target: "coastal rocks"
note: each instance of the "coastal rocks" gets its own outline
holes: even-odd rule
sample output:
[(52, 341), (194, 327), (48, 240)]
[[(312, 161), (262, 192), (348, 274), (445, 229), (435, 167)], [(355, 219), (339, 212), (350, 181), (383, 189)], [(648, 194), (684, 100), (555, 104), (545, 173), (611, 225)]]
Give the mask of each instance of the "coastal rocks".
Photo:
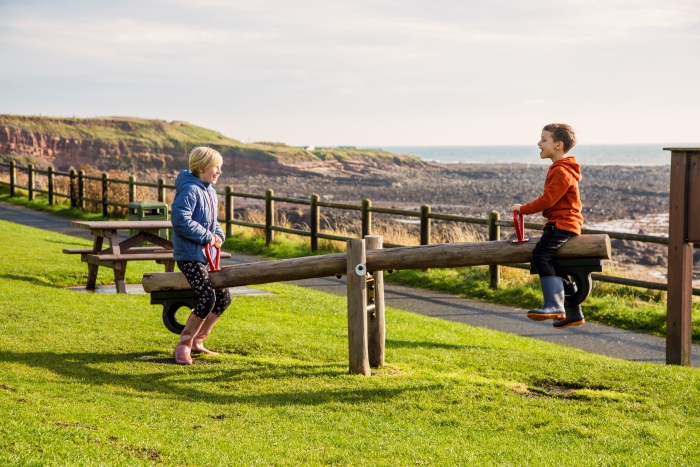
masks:
[[(273, 188), (276, 195), (303, 198), (313, 193), (319, 194), (322, 200), (359, 205), (363, 198), (370, 198), (373, 205), (417, 210), (421, 204), (429, 204), (433, 211), (485, 218), (492, 209), (499, 211), (503, 220), (511, 220), (510, 205), (530, 201), (541, 195), (548, 167), (543, 165), (507, 164), (454, 164), (446, 165), (429, 163), (420, 168), (396, 167), (392, 170), (376, 171), (342, 172), (342, 177), (301, 171), (284, 175), (247, 174), (239, 171), (232, 179), (223, 180), (221, 184), (231, 184), (236, 191), (262, 194), (266, 188)], [(600, 223), (603, 230), (614, 230), (602, 227), (614, 220), (638, 220), (641, 226), (650, 219), (659, 220), (648, 233), (660, 234), (665, 232), (661, 220), (668, 215), (669, 197), (669, 166), (648, 167), (584, 166), (580, 188), (584, 211), (585, 225)], [(644, 269), (664, 270), (667, 265), (667, 246), (622, 240), (613, 240), (613, 259), (616, 263), (637, 266)], [(337, 210), (323, 209), (322, 214), (331, 223), (341, 216), (346, 217), (341, 223), (360, 222), (357, 215)], [(290, 216), (290, 220), (302, 223), (308, 222), (307, 218), (298, 213)], [(529, 222), (543, 222), (542, 216), (527, 216)], [(700, 251), (696, 251), (695, 258), (696, 270), (700, 270)], [(236, 199), (237, 208), (250, 202)], [(505, 238), (512, 231), (504, 228), (502, 234)], [(383, 218), (378, 213), (374, 218), (376, 223)]]
[[(369, 198), (374, 203), (414, 209), (422, 204), (430, 204), (433, 210), (473, 216), (485, 216), (492, 210), (500, 211), (502, 218), (508, 218), (511, 204), (529, 202), (541, 195), (548, 166), (530, 166), (518, 164), (463, 164), (443, 165), (431, 163), (419, 168), (395, 167), (390, 170), (363, 168), (351, 172), (345, 168), (299, 167), (285, 175), (257, 173), (249, 175), (243, 170), (236, 170), (236, 177), (230, 180), (236, 187), (249, 187), (272, 188), (282, 196), (308, 197), (312, 193), (317, 193), (324, 198), (331, 195), (335, 201), (359, 202), (362, 198)], [(591, 166), (583, 168), (584, 178), (580, 186), (585, 222), (590, 223), (609, 221), (615, 219), (631, 219), (654, 214), (668, 213), (669, 167), (632, 167), (628, 168)], [(532, 216), (528, 219), (533, 222), (542, 221), (540, 217)]]
[(663, 245), (624, 240), (615, 239), (610, 242), (613, 250), (613, 260), (620, 263), (637, 264), (648, 266), (654, 266), (667, 267), (668, 261), (667, 246)]

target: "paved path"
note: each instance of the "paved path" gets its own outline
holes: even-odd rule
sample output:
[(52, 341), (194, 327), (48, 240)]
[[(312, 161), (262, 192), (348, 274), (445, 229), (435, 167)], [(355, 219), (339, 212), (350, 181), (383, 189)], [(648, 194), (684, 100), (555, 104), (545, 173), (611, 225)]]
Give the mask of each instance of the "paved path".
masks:
[[(525, 311), (517, 308), (480, 302), (461, 298), (452, 295), (390, 284), (385, 285), (385, 301), (387, 306), (462, 323), (516, 334), (578, 348), (590, 352), (633, 361), (642, 361), (663, 364), (665, 360), (665, 339), (592, 323), (563, 330), (554, 329), (549, 322), (537, 322), (527, 319)], [(6, 203), (0, 203), (0, 219), (89, 239), (89, 231), (71, 228), (69, 219), (13, 206)], [(291, 282), (293, 284), (339, 295), (345, 296), (345, 278), (339, 279), (333, 277)], [(235, 264), (265, 260), (253, 256), (233, 254), (231, 259), (222, 260), (222, 264)], [(693, 345), (693, 367), (700, 367), (700, 345)]]

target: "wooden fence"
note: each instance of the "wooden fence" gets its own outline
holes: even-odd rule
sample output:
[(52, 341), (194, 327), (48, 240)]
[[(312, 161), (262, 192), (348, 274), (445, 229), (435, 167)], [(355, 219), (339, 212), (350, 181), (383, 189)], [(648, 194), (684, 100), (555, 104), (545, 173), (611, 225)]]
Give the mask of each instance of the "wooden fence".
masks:
[[(237, 192), (230, 186), (225, 186), (224, 191), (216, 191), (224, 200), (224, 217), (217, 220), (225, 226), (226, 237), (232, 236), (234, 225), (264, 230), (267, 245), (272, 244), (276, 232), (309, 237), (312, 251), (317, 251), (319, 239), (346, 241), (353, 238), (320, 232), (320, 208), (355, 211), (360, 213), (362, 238), (372, 234), (372, 213), (418, 218), (420, 222), (420, 245), (430, 245), (431, 221), (436, 220), (487, 226), (488, 230), (488, 241), (501, 240), (501, 227), (513, 228), (512, 221), (500, 220), (500, 214), (496, 211), (491, 212), (488, 218), (481, 218), (432, 212), (430, 206), (424, 203), (419, 210), (407, 210), (372, 206), (370, 199), (363, 199), (360, 205), (320, 201), (319, 195), (313, 194), (307, 199), (276, 196), (271, 188), (263, 194)], [(0, 167), (7, 167), (9, 174), (9, 182), (0, 181), (0, 185), (9, 186), (10, 196), (16, 196), (18, 188), (26, 190), (31, 201), (37, 193), (47, 194), (49, 205), (55, 204), (57, 197), (69, 198), (72, 207), (84, 209), (87, 202), (101, 205), (103, 217), (109, 217), (109, 206), (127, 208), (128, 204), (111, 201), (109, 195), (109, 184), (127, 184), (129, 188), (129, 202), (135, 201), (137, 186), (156, 188), (158, 201), (166, 202), (166, 190), (175, 190), (174, 185), (166, 184), (162, 178), (155, 183), (137, 182), (133, 175), (127, 180), (111, 179), (106, 172), (100, 177), (87, 175), (82, 171), (57, 172), (51, 167), (45, 170), (38, 169), (29, 164), (25, 167), (17, 165), (13, 160), (8, 163), (0, 163)], [(310, 215), (309, 230), (296, 229), (275, 225), (275, 201), (296, 205), (308, 206)], [(255, 223), (234, 219), (234, 201), (235, 197), (264, 201), (265, 223)], [(615, 232), (591, 229), (582, 229), (583, 234), (607, 234), (610, 238), (649, 243), (668, 245), (668, 237)], [(593, 280), (655, 290), (667, 290), (667, 284), (591, 273)], [(100, 199), (85, 197), (85, 180), (101, 181), (102, 195)], [(61, 193), (56, 190), (55, 176), (69, 177), (69, 193)], [(500, 266), (489, 266), (491, 288), (498, 288), (500, 281)], [(35, 174), (47, 175), (47, 189), (36, 189)], [(17, 183), (17, 171), (27, 172), (27, 186), (22, 186)], [(536, 223), (525, 223), (525, 229), (541, 230), (545, 225)], [(511, 264), (503, 266), (529, 269), (529, 264)], [(384, 247), (399, 247), (404, 245), (384, 243)], [(700, 295), (700, 288), (693, 288), (693, 295)], [(700, 242), (696, 242), (693, 247), (700, 248)]]

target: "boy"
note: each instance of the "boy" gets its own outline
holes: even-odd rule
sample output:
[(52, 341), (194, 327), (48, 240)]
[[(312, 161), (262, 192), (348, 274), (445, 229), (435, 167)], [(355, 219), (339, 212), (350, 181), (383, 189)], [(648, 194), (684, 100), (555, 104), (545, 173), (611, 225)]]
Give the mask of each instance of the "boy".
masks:
[(578, 185), (581, 178), (580, 166), (574, 156), (567, 155), (577, 141), (572, 127), (565, 124), (549, 124), (543, 128), (541, 139), (538, 144), (541, 159), (550, 159), (552, 163), (546, 177), (543, 195), (531, 202), (523, 205), (514, 204), (512, 210), (517, 211), (524, 215), (532, 214), (542, 211), (547, 221), (542, 235), (533, 252), (532, 264), (539, 274), (541, 286), (544, 297), (544, 304), (541, 309), (528, 311), (528, 318), (538, 321), (554, 319), (554, 328), (563, 328), (585, 324), (584, 318), (578, 309), (565, 311), (564, 306), (565, 287), (574, 289), (574, 284), (556, 275), (552, 262), (552, 258), (558, 249), (570, 238), (581, 233), (583, 221)]

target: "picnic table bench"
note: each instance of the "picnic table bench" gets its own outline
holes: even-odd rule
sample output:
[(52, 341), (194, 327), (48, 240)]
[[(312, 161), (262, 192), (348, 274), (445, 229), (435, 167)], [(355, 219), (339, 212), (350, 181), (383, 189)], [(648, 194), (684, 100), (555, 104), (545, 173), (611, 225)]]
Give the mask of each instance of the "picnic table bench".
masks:
[[(72, 226), (89, 230), (94, 237), (93, 248), (71, 248), (63, 249), (64, 254), (81, 254), (81, 261), (88, 263), (88, 276), (86, 289), (95, 290), (98, 270), (100, 266), (107, 267), (113, 269), (117, 293), (126, 293), (126, 288), (124, 282), (125, 273), (128, 261), (154, 260), (159, 264), (164, 264), (166, 272), (174, 272), (173, 246), (171, 241), (158, 235), (160, 229), (172, 229), (171, 221), (162, 220), (154, 221), (72, 221)], [(136, 234), (119, 243), (118, 233), (125, 230), (132, 231)], [(221, 258), (230, 258), (230, 253), (221, 251)], [(103, 249), (105, 238), (110, 246)], [(148, 241), (153, 246), (139, 246)]]

